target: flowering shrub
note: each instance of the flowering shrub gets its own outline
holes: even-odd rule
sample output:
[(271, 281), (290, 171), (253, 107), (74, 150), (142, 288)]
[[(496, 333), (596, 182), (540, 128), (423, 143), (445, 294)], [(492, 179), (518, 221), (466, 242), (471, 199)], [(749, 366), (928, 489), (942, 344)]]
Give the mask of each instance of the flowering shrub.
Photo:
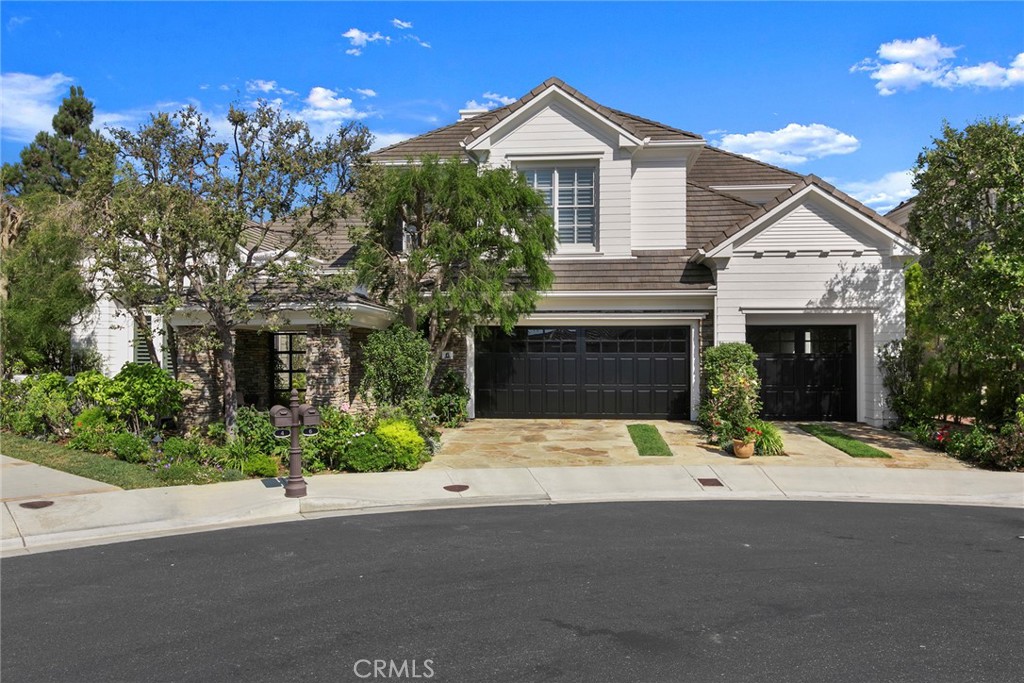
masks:
[(755, 421), (761, 408), (761, 402), (759, 397), (760, 381), (755, 365), (756, 355), (750, 345), (742, 343), (726, 343), (708, 349), (703, 353), (702, 364), (703, 392), (698, 421), (712, 443), (724, 444), (729, 438), (746, 438), (745, 429)]
[(771, 456), (782, 455), (784, 452), (784, 442), (780, 431), (777, 426), (770, 422), (759, 420), (752, 425), (760, 432), (755, 441), (755, 453), (758, 455)]
[(68, 445), (72, 448), (98, 453), (109, 452), (111, 439), (119, 431), (119, 426), (102, 407), (93, 406), (82, 411), (75, 419), (72, 429), (72, 437)]
[(763, 432), (755, 427), (747, 426), (740, 434), (742, 435), (738, 438), (745, 444), (753, 443), (762, 436)]

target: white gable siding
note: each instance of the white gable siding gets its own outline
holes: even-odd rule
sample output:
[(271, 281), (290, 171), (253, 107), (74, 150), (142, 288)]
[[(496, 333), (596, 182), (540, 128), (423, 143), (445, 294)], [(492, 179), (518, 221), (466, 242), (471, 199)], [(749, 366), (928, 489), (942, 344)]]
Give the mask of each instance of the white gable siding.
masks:
[(742, 250), (747, 251), (809, 251), (813, 250), (836, 251), (875, 250), (862, 233), (847, 225), (827, 210), (812, 203), (799, 206), (785, 216), (743, 244)]
[(618, 149), (618, 133), (608, 128), (592, 123), (563, 105), (556, 103), (544, 107), (503, 136), (492, 141), (488, 158), (488, 166), (512, 165), (533, 166), (544, 160), (560, 165), (574, 165), (595, 164), (598, 170), (598, 251), (605, 256), (620, 257), (630, 255), (630, 202), (631, 164), (629, 154)]
[[(716, 342), (745, 341), (746, 324), (844, 324), (857, 326), (858, 374), (858, 420), (880, 425), (888, 419), (876, 356), (879, 347), (904, 335), (904, 283), (902, 262), (879, 253), (858, 230), (840, 221), (827, 211), (802, 205), (761, 233), (734, 247), (733, 255), (717, 271)], [(822, 250), (846, 252), (822, 256)], [(861, 256), (853, 256), (852, 251), (863, 251)], [(766, 252), (759, 257), (754, 251)], [(786, 251), (798, 252), (791, 257)]]
[(632, 190), (631, 195), (632, 217), (632, 227), (631, 245), (633, 249), (684, 249), (686, 245), (686, 161), (676, 153), (675, 158), (651, 158), (647, 156), (632, 159)]

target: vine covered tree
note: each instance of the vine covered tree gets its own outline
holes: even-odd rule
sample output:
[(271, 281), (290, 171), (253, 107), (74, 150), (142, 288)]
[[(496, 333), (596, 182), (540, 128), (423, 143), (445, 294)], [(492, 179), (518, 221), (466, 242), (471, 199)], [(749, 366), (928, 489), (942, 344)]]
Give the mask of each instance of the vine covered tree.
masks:
[(425, 331), (433, 355), (425, 380), (429, 387), (439, 359), (455, 334), (471, 334), (476, 325), (491, 324), (509, 329), (535, 308), (540, 291), (550, 288), (554, 277), (546, 259), (557, 247), (552, 220), (544, 201), (513, 168), (481, 169), (454, 159), (444, 161), (429, 156), (414, 164), (374, 168), (360, 188), (365, 226), (353, 236), (357, 249), (355, 264), (356, 277), (376, 299), (398, 309), (407, 328)]

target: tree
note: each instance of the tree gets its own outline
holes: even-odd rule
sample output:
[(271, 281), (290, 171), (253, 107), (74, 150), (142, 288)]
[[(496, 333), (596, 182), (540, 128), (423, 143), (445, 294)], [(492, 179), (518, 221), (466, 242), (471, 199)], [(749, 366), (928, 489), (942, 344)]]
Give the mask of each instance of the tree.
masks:
[(977, 417), (994, 422), (1009, 418), (1017, 396), (1024, 394), (1024, 136), (1020, 125), (993, 119), (980, 121), (960, 131), (945, 123), (942, 136), (918, 156), (914, 186), (918, 194), (908, 227), (922, 249), (920, 290), (923, 310), (914, 311), (918, 326), (930, 328), (941, 340), (938, 351), (949, 365), (956, 364), (960, 377), (976, 377)]
[(331, 232), (350, 209), (349, 195), (370, 143), (369, 133), (362, 125), (348, 124), (323, 140), (314, 140), (306, 123), (288, 117), (263, 102), (251, 112), (232, 107), (227, 118), (233, 134), (230, 144), (217, 140), (208, 120), (190, 106), (173, 115), (158, 114), (136, 132), (117, 130), (107, 151), (99, 156), (89, 187), (85, 191), (85, 213), (98, 270), (105, 274), (111, 291), (139, 309), (164, 312), (183, 307), (203, 315), (195, 319), (216, 349), (223, 382), (224, 420), (233, 434), (236, 414), (234, 328), (259, 316), (269, 319), (317, 294), (320, 237)]
[(425, 381), (429, 387), (441, 355), (455, 334), (471, 334), (476, 325), (499, 325), (508, 330), (534, 309), (541, 290), (551, 287), (554, 277), (545, 257), (554, 252), (556, 244), (552, 219), (542, 198), (512, 168), (482, 169), (455, 159), (445, 161), (426, 156), (420, 163), (375, 168), (360, 185), (365, 227), (355, 232), (356, 257), (354, 265), (357, 278), (377, 300), (400, 309), (405, 325), (414, 330), (424, 330), (432, 351), (432, 361)]
[(32, 143), (20, 151), (20, 163), (3, 165), (1, 173), (4, 190), (0, 243), (0, 367), (7, 373), (14, 363), (31, 370), (56, 370), (71, 373), (78, 364), (78, 353), (72, 353), (71, 327), (94, 304), (81, 272), (81, 238), (75, 233), (72, 201), (87, 177), (88, 149), (100, 136), (92, 130), (93, 106), (80, 87), (73, 87), (52, 119), (53, 133), (39, 132)]

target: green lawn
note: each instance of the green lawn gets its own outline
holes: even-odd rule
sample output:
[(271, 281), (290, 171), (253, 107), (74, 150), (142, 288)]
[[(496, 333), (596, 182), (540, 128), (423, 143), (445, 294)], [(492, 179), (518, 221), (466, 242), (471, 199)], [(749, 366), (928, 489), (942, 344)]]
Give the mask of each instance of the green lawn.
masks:
[(799, 428), (853, 457), (876, 458), (892, 458), (887, 453), (827, 426), (818, 424), (797, 424)]
[(3, 432), (0, 436), (0, 452), (4, 455), (113, 485), (126, 489), (132, 489), (167, 486), (190, 482), (161, 479), (144, 464), (135, 464), (115, 459), (108, 456), (73, 450), (58, 444), (36, 441)]
[(672, 452), (660, 433), (657, 427), (653, 425), (641, 424), (627, 425), (627, 429), (637, 449), (640, 456), (671, 456)]

